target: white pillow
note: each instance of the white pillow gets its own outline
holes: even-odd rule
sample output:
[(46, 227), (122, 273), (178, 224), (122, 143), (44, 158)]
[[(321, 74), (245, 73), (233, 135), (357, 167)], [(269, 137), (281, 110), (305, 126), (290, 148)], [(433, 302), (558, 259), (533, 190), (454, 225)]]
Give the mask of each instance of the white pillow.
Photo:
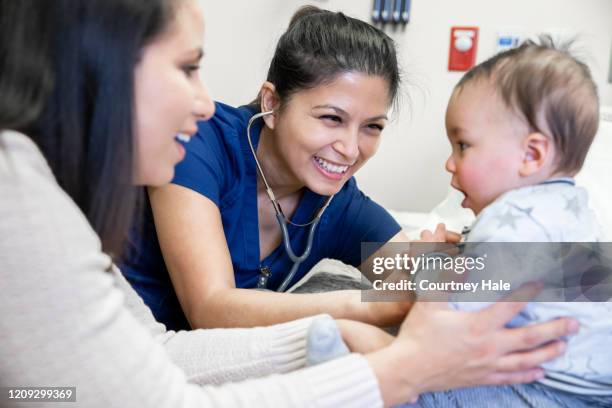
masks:
[(576, 175), (576, 183), (586, 189), (589, 192), (590, 206), (595, 212), (605, 235), (609, 239), (612, 235), (612, 178), (612, 155), (612, 107), (604, 107), (601, 111), (601, 118), (599, 130), (592, 145), (584, 165), (580, 173)]

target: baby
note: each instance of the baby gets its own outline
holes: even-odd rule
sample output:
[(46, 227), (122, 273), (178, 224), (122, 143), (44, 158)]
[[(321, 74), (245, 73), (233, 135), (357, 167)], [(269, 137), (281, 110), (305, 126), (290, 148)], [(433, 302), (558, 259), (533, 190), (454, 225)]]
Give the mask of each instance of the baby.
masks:
[[(565, 48), (557, 48), (549, 38), (541, 37), (539, 44), (529, 41), (519, 47), (497, 55), (470, 70), (457, 84), (450, 99), (446, 114), (446, 128), (452, 151), (445, 168), (452, 174), (451, 185), (465, 195), (462, 206), (473, 210), (477, 217), (472, 226), (464, 231), (464, 240), (469, 243), (516, 242), (600, 242), (602, 236), (593, 212), (589, 209), (586, 190), (576, 186), (572, 177), (580, 170), (598, 128), (599, 110), (597, 91), (588, 68), (569, 54)], [(569, 394), (612, 404), (612, 302), (531, 302), (514, 322), (521, 324), (547, 321), (560, 316), (575, 316), (581, 323), (581, 333), (569, 339), (565, 356), (544, 365), (546, 376), (540, 383), (545, 385), (543, 389), (561, 399)], [(454, 302), (452, 306), (465, 311), (484, 307), (486, 303)]]

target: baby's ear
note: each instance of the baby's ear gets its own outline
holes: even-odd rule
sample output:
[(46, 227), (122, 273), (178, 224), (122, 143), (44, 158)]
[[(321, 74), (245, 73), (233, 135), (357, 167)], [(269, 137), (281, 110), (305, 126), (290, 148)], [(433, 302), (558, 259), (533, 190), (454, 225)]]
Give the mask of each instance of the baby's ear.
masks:
[(554, 160), (554, 146), (551, 139), (538, 132), (533, 132), (526, 136), (522, 144), (524, 155), (522, 164), (518, 173), (525, 178), (536, 173), (546, 166)]
[[(260, 108), (262, 112), (268, 112), (276, 110), (280, 104), (280, 100), (277, 91), (276, 93), (275, 85), (268, 81), (266, 81), (262, 86), (260, 92)], [(270, 129), (274, 129), (276, 123), (276, 118), (275, 114), (271, 114), (263, 117), (265, 123)]]

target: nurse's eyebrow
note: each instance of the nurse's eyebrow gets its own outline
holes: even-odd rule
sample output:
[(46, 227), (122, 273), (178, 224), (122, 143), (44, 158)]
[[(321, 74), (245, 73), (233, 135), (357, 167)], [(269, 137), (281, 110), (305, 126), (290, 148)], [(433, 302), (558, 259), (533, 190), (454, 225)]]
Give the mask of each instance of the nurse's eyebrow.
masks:
[[(345, 116), (350, 116), (347, 112), (340, 108), (332, 105), (326, 104), (322, 105), (318, 105), (312, 108), (315, 109), (330, 109), (334, 110), (337, 114)], [(387, 115), (380, 115), (368, 119), (368, 121), (374, 121), (382, 119), (387, 120), (389, 120), (388, 119)]]
[(384, 120), (388, 120), (388, 119), (387, 115), (380, 115), (368, 119), (368, 121), (375, 121), (383, 119)]

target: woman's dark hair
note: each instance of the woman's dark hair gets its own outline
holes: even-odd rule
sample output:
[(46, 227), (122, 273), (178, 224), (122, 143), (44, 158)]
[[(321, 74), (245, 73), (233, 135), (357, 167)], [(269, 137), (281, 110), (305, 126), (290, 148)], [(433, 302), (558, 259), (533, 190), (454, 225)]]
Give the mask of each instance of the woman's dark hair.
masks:
[(54, 38), (56, 51), (54, 60), (55, 86), (38, 123), (30, 132), (47, 159), (60, 185), (78, 205), (102, 240), (102, 249), (116, 258), (121, 257), (132, 222), (143, 196), (143, 189), (133, 187), (136, 144), (133, 136), (134, 106), (134, 72), (144, 46), (161, 34), (172, 17), (175, 0), (53, 0), (56, 20), (61, 23)]
[(394, 41), (379, 29), (363, 21), (349, 17), (340, 12), (333, 12), (320, 9), (314, 6), (306, 6), (299, 9), (293, 17), (286, 32), (280, 38), (268, 72), (267, 80), (274, 84), (282, 105), (288, 101), (293, 93), (335, 81), (338, 75), (347, 72), (356, 72), (383, 77), (388, 82), (390, 102), (395, 103), (400, 83), (400, 75)]
[(0, 0), (0, 130), (10, 129), (24, 131), (39, 115), (45, 100), (51, 90), (53, 77), (51, 66), (51, 45), (50, 40), (53, 29), (53, 19), (49, 19), (50, 2), (35, 0)]

